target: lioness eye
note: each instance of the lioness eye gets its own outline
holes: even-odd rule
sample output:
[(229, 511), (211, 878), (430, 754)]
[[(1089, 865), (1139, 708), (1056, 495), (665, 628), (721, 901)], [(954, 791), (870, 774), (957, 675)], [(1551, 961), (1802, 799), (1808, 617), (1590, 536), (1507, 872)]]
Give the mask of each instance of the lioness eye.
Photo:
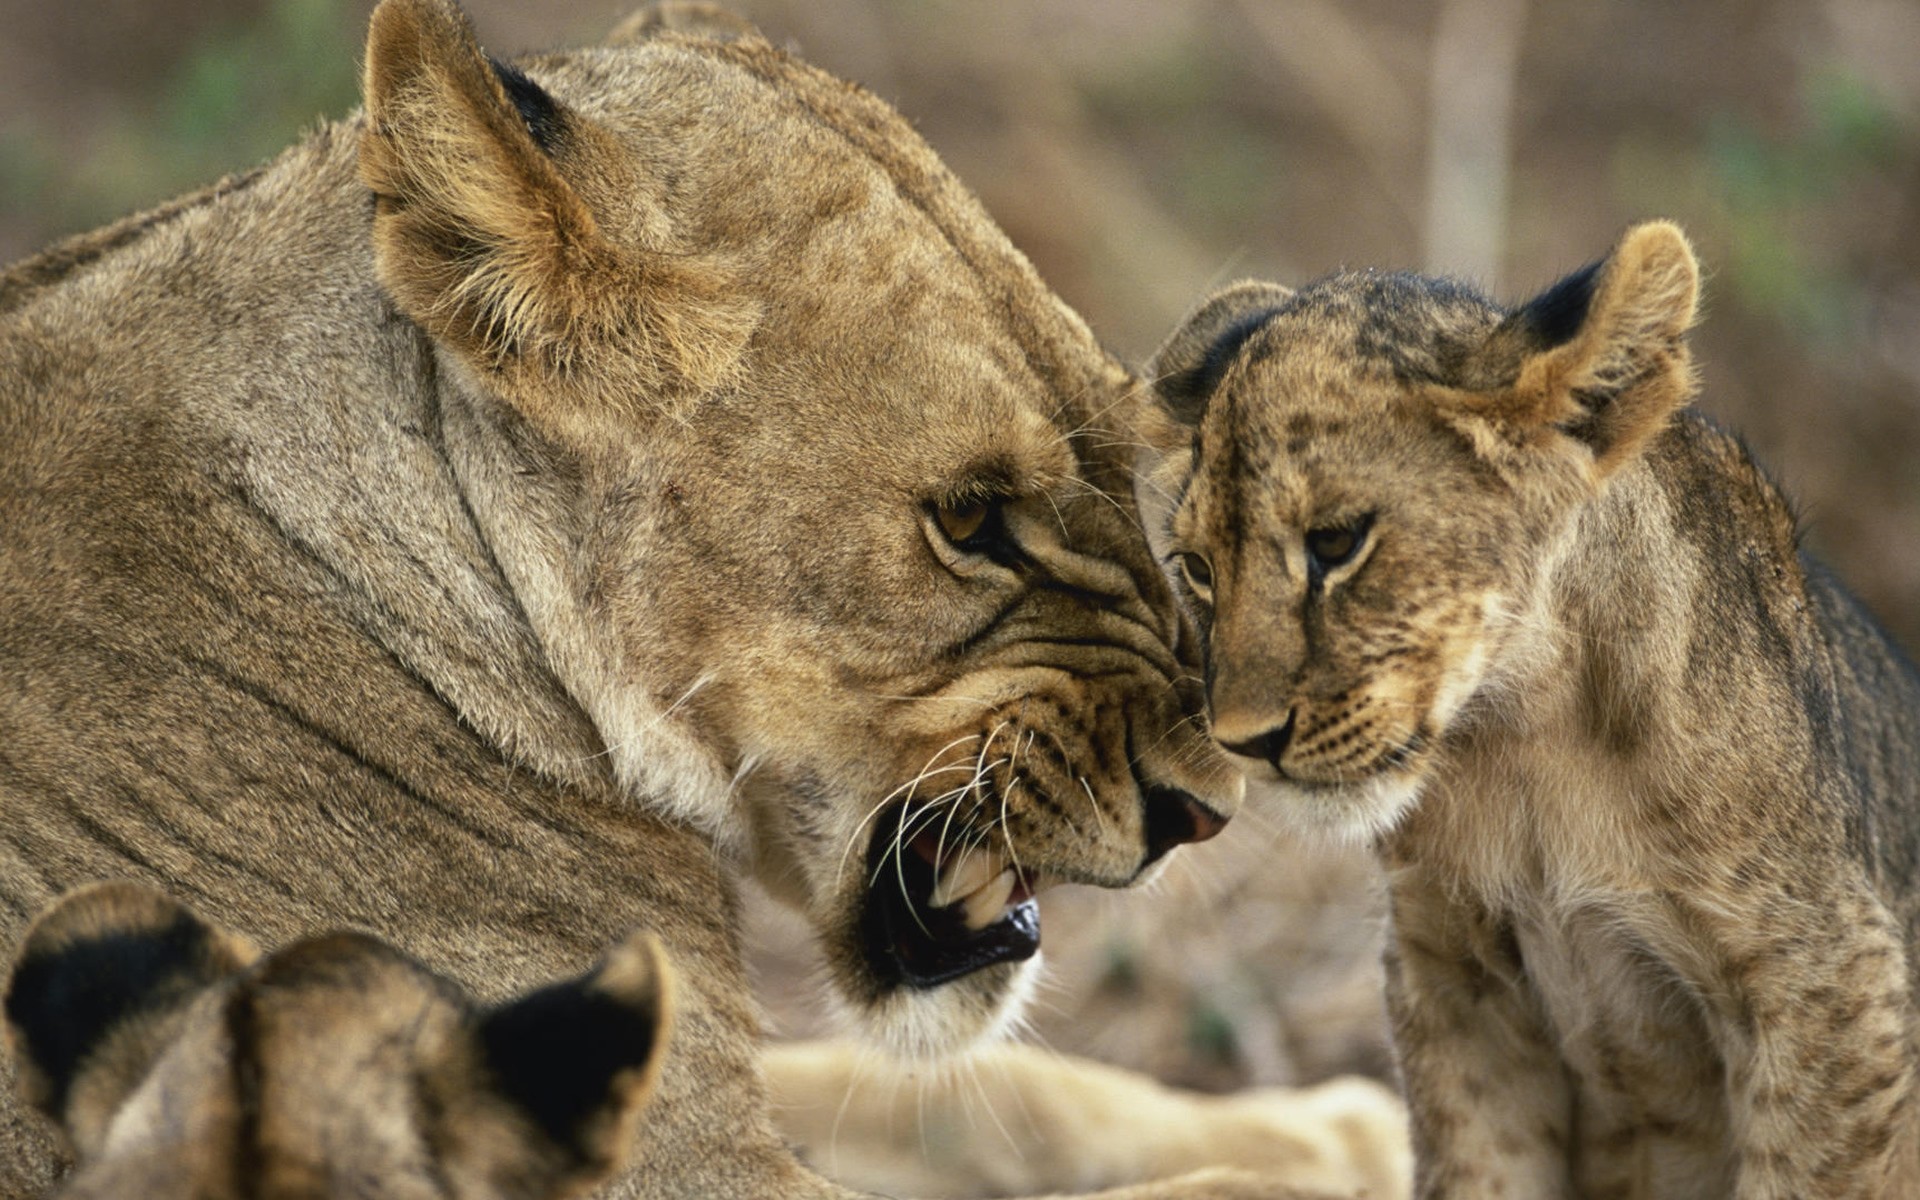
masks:
[(1179, 564), (1186, 583), (1202, 599), (1209, 597), (1213, 586), (1213, 575), (1210, 564), (1205, 557), (1196, 553), (1184, 552), (1178, 556)]
[(969, 501), (956, 504), (936, 504), (936, 518), (943, 532), (952, 543), (960, 547), (969, 540), (979, 534), (985, 525), (989, 514), (989, 505), (983, 501)]
[(1312, 529), (1305, 534), (1305, 543), (1311, 566), (1321, 572), (1340, 566), (1351, 559), (1363, 544), (1370, 522), (1370, 518), (1363, 518), (1345, 526)]

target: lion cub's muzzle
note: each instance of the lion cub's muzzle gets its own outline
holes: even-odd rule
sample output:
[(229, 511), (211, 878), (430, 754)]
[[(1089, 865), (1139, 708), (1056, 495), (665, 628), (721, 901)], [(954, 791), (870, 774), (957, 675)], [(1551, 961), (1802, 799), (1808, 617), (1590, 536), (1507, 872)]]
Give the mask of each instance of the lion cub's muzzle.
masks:
[[(866, 861), (868, 886), (861, 921), (861, 937), (869, 966), (883, 985), (932, 988), (993, 965), (1032, 958), (1040, 946), (1039, 907), (1034, 895), (1048, 882), (1046, 872), (1020, 864), (1010, 841), (960, 823), (952, 806), (931, 812), (898, 803), (882, 813)], [(1169, 786), (1143, 786), (1142, 832), (1146, 848), (1138, 869), (1143, 871), (1176, 846), (1213, 837), (1227, 821), (1187, 792)]]

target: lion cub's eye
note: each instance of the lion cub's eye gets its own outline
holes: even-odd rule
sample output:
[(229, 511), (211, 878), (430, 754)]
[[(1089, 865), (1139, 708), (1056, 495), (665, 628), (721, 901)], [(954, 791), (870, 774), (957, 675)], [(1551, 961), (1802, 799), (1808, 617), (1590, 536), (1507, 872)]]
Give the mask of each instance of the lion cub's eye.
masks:
[(1305, 542), (1310, 568), (1317, 574), (1322, 574), (1351, 560), (1363, 545), (1371, 522), (1371, 517), (1364, 517), (1345, 526), (1313, 529), (1306, 533)]
[(1210, 602), (1213, 588), (1213, 573), (1210, 564), (1204, 556), (1196, 553), (1182, 552), (1177, 557), (1182, 576), (1189, 587), (1199, 599)]
[(972, 500), (952, 504), (942, 503), (935, 506), (936, 519), (943, 533), (955, 546), (964, 548), (964, 544), (979, 535), (987, 523), (990, 507), (985, 501)]

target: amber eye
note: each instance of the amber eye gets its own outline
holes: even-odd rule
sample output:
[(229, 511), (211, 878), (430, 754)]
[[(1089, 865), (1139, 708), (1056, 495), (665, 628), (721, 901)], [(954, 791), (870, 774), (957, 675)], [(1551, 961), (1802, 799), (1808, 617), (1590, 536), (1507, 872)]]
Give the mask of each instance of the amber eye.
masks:
[(1312, 529), (1305, 534), (1305, 542), (1310, 568), (1317, 574), (1333, 569), (1351, 560), (1363, 544), (1371, 521), (1371, 517), (1364, 517), (1345, 526)]
[(954, 545), (960, 546), (979, 535), (986, 524), (991, 508), (985, 501), (967, 501), (953, 504), (939, 504), (935, 506), (936, 519), (942, 531)]
[(1205, 557), (1196, 553), (1184, 552), (1178, 555), (1178, 561), (1184, 580), (1198, 598), (1210, 601), (1214, 581), (1211, 566)]

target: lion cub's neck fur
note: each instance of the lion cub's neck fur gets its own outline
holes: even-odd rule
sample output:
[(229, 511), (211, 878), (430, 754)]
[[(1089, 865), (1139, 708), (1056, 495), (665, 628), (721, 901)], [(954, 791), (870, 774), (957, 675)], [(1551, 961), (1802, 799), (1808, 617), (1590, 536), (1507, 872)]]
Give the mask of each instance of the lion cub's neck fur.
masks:
[[(1495, 907), (1545, 899), (1576, 906), (1596, 894), (1687, 883), (1659, 873), (1677, 867), (1671, 856), (1650, 857), (1644, 838), (1725, 840), (1719, 816), (1744, 804), (1749, 786), (1803, 776), (1815, 753), (1813, 729), (1797, 727), (1740, 728), (1810, 681), (1796, 676), (1791, 662), (1715, 664), (1712, 645), (1778, 645), (1817, 636), (1808, 613), (1771, 607), (1764, 592), (1739, 593), (1711, 565), (1722, 554), (1782, 572), (1803, 585), (1792, 514), (1733, 441), (1696, 416), (1686, 415), (1657, 443), (1647, 459), (1625, 470), (1546, 547), (1533, 593), (1516, 603), (1515, 632), (1487, 690), (1451, 733), (1443, 767), (1406, 823), (1387, 843), (1450, 872), (1462, 889)], [(1703, 762), (1699, 734), (1707, 728), (1757, 738), (1728, 745), (1723, 762)], [(1733, 519), (1713, 520), (1694, 497), (1711, 488)], [(1701, 458), (1739, 469), (1731, 479), (1700, 468)], [(1487, 803), (1487, 795), (1513, 795), (1513, 803)]]

